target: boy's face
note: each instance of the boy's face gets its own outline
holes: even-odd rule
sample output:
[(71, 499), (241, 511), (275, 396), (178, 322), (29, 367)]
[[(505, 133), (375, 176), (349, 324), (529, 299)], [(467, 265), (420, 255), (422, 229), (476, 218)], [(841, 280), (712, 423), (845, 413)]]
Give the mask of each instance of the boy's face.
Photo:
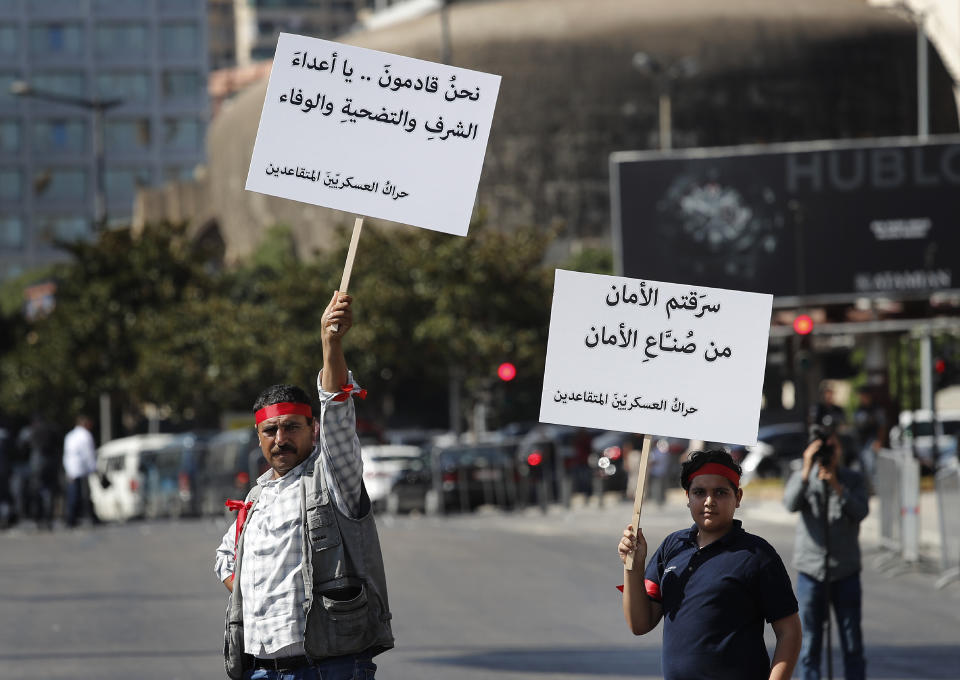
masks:
[(725, 532), (732, 525), (735, 509), (739, 507), (742, 496), (742, 489), (734, 489), (730, 481), (721, 475), (709, 474), (695, 476), (687, 493), (691, 515), (700, 530), (709, 533)]

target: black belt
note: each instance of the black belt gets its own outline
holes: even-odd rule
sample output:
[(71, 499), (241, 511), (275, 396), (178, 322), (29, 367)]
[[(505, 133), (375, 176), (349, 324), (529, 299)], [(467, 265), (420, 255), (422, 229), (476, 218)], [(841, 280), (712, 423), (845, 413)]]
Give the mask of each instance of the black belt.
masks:
[(252, 657), (253, 669), (286, 670), (290, 670), (311, 665), (311, 661), (305, 655), (297, 656), (273, 658), (264, 658)]

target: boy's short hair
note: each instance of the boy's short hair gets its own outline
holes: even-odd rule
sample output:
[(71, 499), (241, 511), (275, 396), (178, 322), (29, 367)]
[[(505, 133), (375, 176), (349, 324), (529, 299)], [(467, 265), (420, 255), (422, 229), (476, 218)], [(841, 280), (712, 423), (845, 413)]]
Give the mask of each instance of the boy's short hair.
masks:
[[(687, 460), (682, 463), (680, 477), (681, 487), (688, 492), (691, 485), (691, 475), (705, 465), (712, 463), (723, 465), (733, 471), (739, 479), (742, 474), (742, 468), (734, 460), (730, 453), (723, 449), (713, 449), (702, 451), (695, 451), (690, 454)], [(733, 481), (728, 480), (736, 491), (738, 487)]]

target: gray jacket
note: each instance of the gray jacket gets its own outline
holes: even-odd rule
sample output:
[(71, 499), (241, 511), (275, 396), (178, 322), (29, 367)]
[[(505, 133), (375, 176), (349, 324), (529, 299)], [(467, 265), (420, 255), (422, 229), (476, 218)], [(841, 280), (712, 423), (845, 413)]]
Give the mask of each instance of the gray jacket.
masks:
[[(838, 481), (844, 489), (840, 497), (830, 489), (828, 513), (829, 521), (829, 574), (831, 582), (844, 578), (861, 570), (861, 558), (858, 538), (860, 522), (867, 516), (869, 510), (867, 489), (860, 474), (843, 467), (837, 469)], [(784, 495), (784, 505), (790, 512), (801, 512), (801, 521), (797, 524), (794, 555), (794, 565), (797, 570), (819, 581), (824, 581), (825, 531), (823, 516), (823, 496), (826, 483), (817, 480), (818, 464), (812, 466), (807, 483), (802, 480), (802, 471), (794, 471), (786, 485)]]
[[(306, 616), (304, 647), (307, 656), (315, 660), (349, 654), (364, 653), (372, 656), (393, 647), (394, 643), (382, 557), (370, 501), (364, 487), (361, 492), (361, 513), (358, 519), (349, 518), (337, 508), (328, 487), (320, 455), (308, 464), (301, 478), (301, 519), (303, 523), (303, 578), (307, 586), (303, 606)], [(230, 679), (241, 680), (247, 659), (243, 647), (243, 613), (240, 575), (247, 522), (242, 530), (238, 544), (233, 588), (227, 609), (224, 650), (226, 672)], [(261, 486), (253, 487), (246, 500), (254, 503), (249, 512), (255, 513)]]

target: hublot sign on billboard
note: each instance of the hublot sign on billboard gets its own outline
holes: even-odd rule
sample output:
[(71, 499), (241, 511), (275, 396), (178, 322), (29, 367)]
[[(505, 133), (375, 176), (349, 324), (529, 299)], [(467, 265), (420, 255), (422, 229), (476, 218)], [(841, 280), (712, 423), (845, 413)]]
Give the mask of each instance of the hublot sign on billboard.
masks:
[(615, 258), (624, 276), (667, 281), (680, 280), (698, 285), (768, 293), (783, 297), (838, 300), (879, 293), (902, 299), (927, 297), (933, 291), (960, 288), (960, 136), (931, 137), (924, 144), (911, 139), (818, 142), (714, 149), (693, 149), (668, 152), (618, 152), (611, 156), (611, 188)]

